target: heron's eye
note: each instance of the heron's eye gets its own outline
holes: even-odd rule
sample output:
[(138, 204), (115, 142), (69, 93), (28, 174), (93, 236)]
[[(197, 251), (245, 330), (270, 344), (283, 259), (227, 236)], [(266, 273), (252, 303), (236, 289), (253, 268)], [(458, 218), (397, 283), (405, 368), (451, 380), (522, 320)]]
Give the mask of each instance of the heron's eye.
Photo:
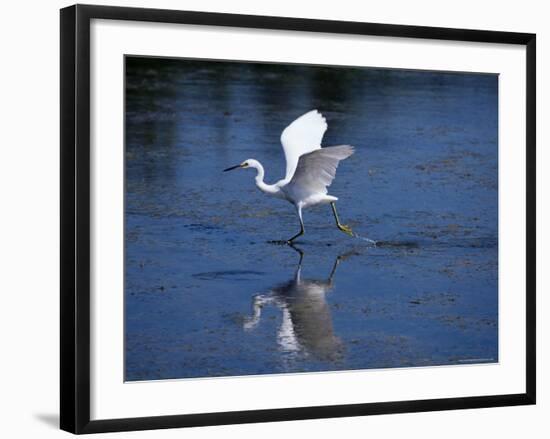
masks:
[(249, 167), (248, 162), (245, 162), (240, 166), (244, 167), (248, 167), (248, 165)]

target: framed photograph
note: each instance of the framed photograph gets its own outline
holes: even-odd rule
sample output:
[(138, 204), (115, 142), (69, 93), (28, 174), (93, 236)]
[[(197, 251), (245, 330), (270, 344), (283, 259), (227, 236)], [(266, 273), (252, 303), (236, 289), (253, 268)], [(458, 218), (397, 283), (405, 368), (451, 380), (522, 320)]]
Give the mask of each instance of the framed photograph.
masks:
[(61, 9), (61, 428), (74, 433), (85, 433), (535, 404), (535, 34), (210, 13), (78, 5)]

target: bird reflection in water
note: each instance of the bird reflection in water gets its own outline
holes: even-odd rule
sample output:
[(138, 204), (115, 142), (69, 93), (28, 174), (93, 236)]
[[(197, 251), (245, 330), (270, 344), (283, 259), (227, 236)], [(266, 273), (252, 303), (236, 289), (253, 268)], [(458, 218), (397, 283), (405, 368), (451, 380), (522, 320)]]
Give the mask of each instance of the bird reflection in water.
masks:
[(302, 279), (302, 265), (304, 258), (304, 251), (294, 246), (290, 246), (299, 253), (299, 262), (293, 278), (287, 282), (275, 286), (267, 293), (254, 296), (253, 301), (253, 311), (251, 316), (246, 318), (243, 325), (245, 330), (252, 330), (260, 323), (262, 308), (267, 305), (274, 305), (282, 311), (282, 322), (278, 331), (277, 338), (279, 349), (288, 354), (301, 354), (323, 361), (337, 361), (343, 358), (344, 348), (342, 341), (335, 335), (330, 307), (326, 299), (326, 294), (333, 290), (335, 273), (340, 262), (353, 254), (340, 255), (336, 258), (327, 279)]

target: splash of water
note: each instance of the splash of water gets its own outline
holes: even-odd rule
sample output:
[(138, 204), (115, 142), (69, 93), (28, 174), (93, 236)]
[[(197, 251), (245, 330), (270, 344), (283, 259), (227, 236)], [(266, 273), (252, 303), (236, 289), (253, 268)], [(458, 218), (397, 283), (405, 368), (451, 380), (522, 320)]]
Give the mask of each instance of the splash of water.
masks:
[(354, 232), (352, 232), (352, 235), (353, 237), (367, 242), (373, 246), (375, 246), (377, 245), (377, 241), (371, 239), (366, 237), (364, 237)]

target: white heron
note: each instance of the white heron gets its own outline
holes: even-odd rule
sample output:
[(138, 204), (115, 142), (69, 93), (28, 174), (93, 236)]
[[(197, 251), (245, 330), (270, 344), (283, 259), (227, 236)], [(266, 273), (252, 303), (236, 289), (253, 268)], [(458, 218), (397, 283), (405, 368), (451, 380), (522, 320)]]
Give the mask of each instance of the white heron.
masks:
[(300, 231), (284, 242), (290, 243), (305, 233), (302, 211), (305, 208), (320, 204), (330, 204), (338, 229), (350, 235), (354, 235), (350, 227), (340, 223), (335, 204), (338, 198), (328, 194), (327, 189), (334, 179), (339, 162), (351, 156), (354, 151), (352, 146), (348, 145), (321, 147), (321, 142), (327, 127), (326, 119), (316, 110), (312, 110), (299, 117), (284, 129), (281, 135), (281, 141), (286, 161), (286, 173), (285, 178), (273, 184), (267, 184), (263, 181), (265, 172), (261, 163), (254, 159), (248, 159), (238, 165), (225, 169), (224, 172), (236, 169), (253, 168), (258, 172), (255, 178), (257, 187), (264, 193), (286, 200), (295, 206), (300, 222)]

